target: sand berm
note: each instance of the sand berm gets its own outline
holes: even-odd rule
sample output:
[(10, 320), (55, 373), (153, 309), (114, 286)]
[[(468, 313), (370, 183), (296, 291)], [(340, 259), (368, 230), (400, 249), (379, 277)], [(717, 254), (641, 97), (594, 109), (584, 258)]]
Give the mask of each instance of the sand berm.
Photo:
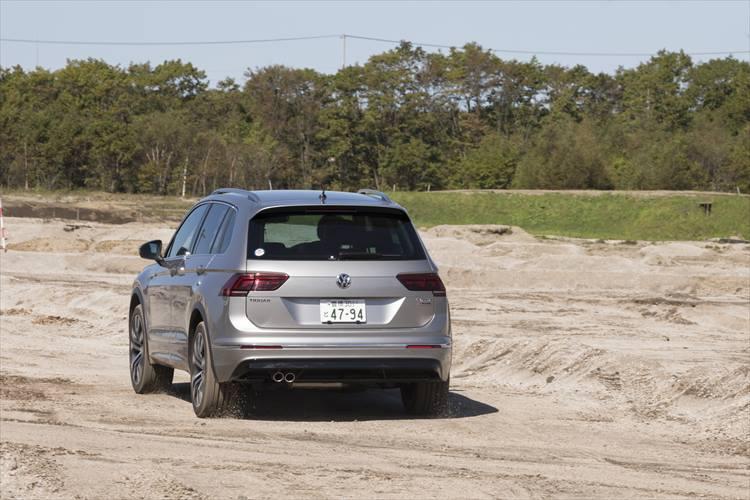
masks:
[(127, 309), (132, 278), (147, 263), (135, 256), (140, 242), (171, 237), (171, 226), (163, 223), (101, 224), (9, 217), (10, 249), (0, 259), (0, 498), (250, 498), (291, 497), (442, 498), (667, 498), (682, 497), (747, 498), (750, 479), (750, 245), (707, 242), (658, 243), (535, 238), (518, 229), (495, 226), (436, 226), (422, 234), (446, 281), (451, 302), (455, 341), (450, 415), (440, 419), (413, 419), (403, 413), (396, 391), (303, 391), (264, 393), (250, 417), (199, 420), (192, 414), (186, 375), (180, 373), (171, 392), (137, 397), (130, 388), (127, 357)]

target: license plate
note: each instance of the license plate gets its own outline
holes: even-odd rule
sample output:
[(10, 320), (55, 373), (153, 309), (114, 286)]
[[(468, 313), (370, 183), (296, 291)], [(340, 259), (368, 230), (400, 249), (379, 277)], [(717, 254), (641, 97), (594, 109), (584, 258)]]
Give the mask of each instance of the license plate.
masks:
[(332, 300), (320, 300), (320, 317), (321, 323), (366, 323), (366, 308), (364, 299), (334, 299)]

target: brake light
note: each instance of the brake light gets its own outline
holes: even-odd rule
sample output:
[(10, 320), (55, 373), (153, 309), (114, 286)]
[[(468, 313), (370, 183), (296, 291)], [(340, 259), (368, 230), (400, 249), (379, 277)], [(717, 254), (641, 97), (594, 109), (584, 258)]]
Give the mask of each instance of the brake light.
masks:
[(252, 291), (271, 291), (276, 290), (285, 283), (289, 276), (284, 273), (257, 272), (255, 273), (239, 273), (232, 276), (223, 287), (220, 294), (222, 296), (245, 296)]
[(288, 280), (289, 276), (284, 273), (255, 273), (255, 285), (252, 291), (271, 291), (276, 290), (284, 284)]
[(401, 274), (397, 275), (397, 279), (409, 290), (414, 291), (431, 291), (434, 296), (446, 296), (446, 290), (442, 281), (437, 273), (421, 273), (417, 274)]

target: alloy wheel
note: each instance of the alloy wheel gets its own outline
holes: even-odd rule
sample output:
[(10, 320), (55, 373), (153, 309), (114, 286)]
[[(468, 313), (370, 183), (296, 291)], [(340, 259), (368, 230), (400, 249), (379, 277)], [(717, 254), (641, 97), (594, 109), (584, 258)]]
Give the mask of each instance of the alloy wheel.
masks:
[(143, 374), (145, 358), (144, 353), (144, 331), (142, 318), (139, 314), (135, 314), (131, 323), (130, 336), (130, 371), (132, 380), (134, 385), (138, 385), (141, 381)]
[(192, 353), (191, 395), (194, 406), (199, 407), (203, 399), (205, 387), (206, 349), (204, 331), (198, 330), (195, 334)]

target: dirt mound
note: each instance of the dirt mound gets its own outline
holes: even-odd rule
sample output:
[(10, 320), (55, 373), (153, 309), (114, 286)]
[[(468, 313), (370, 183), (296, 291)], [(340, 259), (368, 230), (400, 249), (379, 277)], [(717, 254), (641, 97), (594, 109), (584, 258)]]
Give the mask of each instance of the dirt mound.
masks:
[(649, 265), (672, 266), (677, 262), (684, 262), (692, 260), (699, 260), (705, 257), (707, 253), (706, 249), (699, 244), (695, 243), (669, 243), (660, 245), (650, 245), (641, 249), (640, 252), (643, 257), (643, 262)]
[(39, 201), (27, 201), (15, 200), (6, 198), (3, 205), (4, 213), (7, 217), (54, 219), (63, 219), (81, 221), (95, 221), (113, 224), (121, 224), (138, 221), (138, 217), (136, 211), (127, 211), (120, 207), (116, 209), (81, 207), (58, 203), (47, 203)]
[(145, 242), (142, 240), (103, 240), (94, 244), (92, 248), (94, 252), (126, 255), (138, 255), (139, 247)]
[(46, 315), (42, 316), (38, 316), (32, 320), (32, 324), (39, 325), (55, 325), (68, 326), (76, 323), (80, 320), (73, 318), (65, 317), (54, 315)]
[(37, 238), (17, 243), (12, 243), (8, 245), (8, 250), (41, 252), (54, 253), (78, 253), (87, 251), (92, 242), (91, 240), (73, 239), (49, 238)]
[(75, 253), (92, 252), (125, 255), (138, 255), (138, 250), (145, 240), (104, 240), (96, 242), (88, 239), (72, 238), (35, 238), (17, 243), (12, 243), (8, 245), (8, 250), (55, 253)]
[(28, 401), (33, 400), (44, 400), (48, 399), (45, 389), (51, 386), (63, 386), (71, 384), (70, 380), (61, 377), (47, 378), (35, 378), (17, 375), (11, 375), (0, 372), (0, 395), (3, 399), (10, 400)]
[(14, 307), (4, 310), (0, 310), (0, 315), (13, 316), (23, 316), (32, 314), (30, 310), (22, 307)]
[(453, 378), (464, 384), (480, 386), (503, 386), (518, 390), (575, 398), (586, 393), (612, 407), (619, 407), (639, 418), (682, 421), (696, 426), (700, 435), (720, 435), (737, 453), (748, 454), (746, 436), (750, 434), (750, 367), (738, 366), (730, 368), (696, 367), (683, 372), (674, 372), (657, 362), (645, 362), (641, 358), (613, 353), (607, 350), (565, 340), (505, 342), (484, 338), (469, 343), (456, 352)]
[(485, 246), (496, 242), (500, 239), (507, 241), (532, 241), (535, 239), (520, 228), (502, 225), (438, 225), (424, 231), (424, 235), (429, 238), (452, 238), (468, 242), (478, 246)]
[(49, 448), (2, 441), (0, 445), (0, 480), (2, 484), (2, 498), (45, 499), (59, 497), (60, 491), (64, 484), (62, 471), (62, 467), (53, 459), (53, 454)]

